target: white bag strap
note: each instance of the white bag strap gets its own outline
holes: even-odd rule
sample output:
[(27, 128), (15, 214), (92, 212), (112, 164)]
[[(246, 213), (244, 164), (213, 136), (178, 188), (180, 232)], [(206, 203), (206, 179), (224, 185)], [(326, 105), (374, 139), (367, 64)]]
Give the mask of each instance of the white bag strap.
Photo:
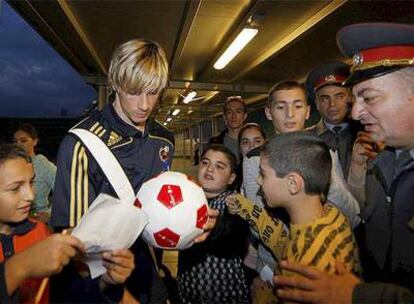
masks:
[(100, 138), (88, 130), (76, 128), (69, 131), (77, 136), (87, 148), (93, 156), (111, 184), (121, 202), (133, 204), (135, 200), (135, 193), (124, 171), (118, 161), (110, 150)]

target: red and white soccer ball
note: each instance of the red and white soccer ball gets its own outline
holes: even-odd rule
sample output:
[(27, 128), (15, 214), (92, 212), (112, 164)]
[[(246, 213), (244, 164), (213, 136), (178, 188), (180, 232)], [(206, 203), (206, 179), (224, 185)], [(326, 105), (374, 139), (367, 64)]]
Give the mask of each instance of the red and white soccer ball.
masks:
[(190, 247), (194, 238), (198, 236), (203, 232), (202, 227), (208, 221), (207, 206), (207, 200), (201, 187), (188, 176), (179, 172), (167, 171), (149, 180), (143, 184), (137, 195), (135, 205), (142, 208), (149, 218), (149, 222), (142, 234), (146, 242), (155, 247), (166, 249), (184, 249)]

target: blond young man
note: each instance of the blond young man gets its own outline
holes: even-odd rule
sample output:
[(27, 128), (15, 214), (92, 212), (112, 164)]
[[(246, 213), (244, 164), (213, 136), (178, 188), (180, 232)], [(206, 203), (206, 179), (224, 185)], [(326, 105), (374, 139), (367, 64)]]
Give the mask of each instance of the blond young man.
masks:
[[(169, 168), (173, 157), (174, 147), (174, 135), (151, 117), (159, 96), (168, 81), (168, 63), (164, 51), (159, 44), (153, 41), (141, 39), (134, 39), (119, 46), (112, 55), (108, 76), (108, 82), (114, 92), (115, 100), (107, 105), (100, 111), (95, 111), (75, 127), (88, 130), (98, 136), (108, 147), (114, 155), (127, 175), (132, 186), (137, 194), (143, 182)], [(51, 225), (56, 229), (76, 226), (83, 215), (88, 211), (88, 207), (101, 192), (116, 196), (110, 184), (92, 155), (76, 136), (69, 134), (62, 140), (57, 159), (57, 175), (55, 184), (54, 199), (51, 217)], [(167, 292), (155, 270), (148, 246), (139, 239), (131, 248), (134, 253), (137, 267), (127, 282), (127, 287), (132, 296), (141, 303), (162, 303), (166, 300)]]

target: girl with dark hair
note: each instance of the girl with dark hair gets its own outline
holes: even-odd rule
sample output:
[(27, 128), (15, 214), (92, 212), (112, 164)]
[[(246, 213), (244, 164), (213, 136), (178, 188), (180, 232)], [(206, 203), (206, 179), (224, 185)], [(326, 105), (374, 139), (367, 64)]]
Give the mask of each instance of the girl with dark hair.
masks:
[(251, 150), (264, 144), (266, 137), (264, 132), (262, 128), (256, 123), (246, 123), (240, 130), (238, 139), (239, 141), (239, 149), (243, 157)]
[(33, 126), (27, 123), (19, 125), (14, 134), (14, 140), (18, 145), (24, 149), (28, 157), (30, 157), (34, 168), (35, 174), (34, 186), (35, 190), (35, 198), (31, 208), (31, 212), (32, 216), (44, 222), (47, 222), (50, 216), (51, 205), (49, 200), (49, 196), (54, 187), (54, 184), (56, 172), (56, 166), (45, 157), (44, 155), (35, 153), (35, 148), (37, 145), (39, 140), (37, 131)]

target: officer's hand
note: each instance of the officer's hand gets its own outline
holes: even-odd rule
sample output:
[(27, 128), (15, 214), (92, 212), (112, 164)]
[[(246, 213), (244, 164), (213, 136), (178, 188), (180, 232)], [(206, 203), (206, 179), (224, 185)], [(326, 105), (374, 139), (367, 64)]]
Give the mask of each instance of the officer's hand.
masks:
[(352, 161), (359, 165), (365, 165), (367, 161), (375, 158), (379, 152), (383, 150), (385, 146), (384, 144), (379, 142), (375, 142), (371, 137), (371, 135), (367, 132), (359, 132), (356, 140), (355, 140), (353, 148)]
[(361, 280), (346, 270), (343, 264), (337, 263), (337, 274), (330, 274), (319, 271), (311, 267), (302, 265), (295, 263), (283, 261), (280, 265), (282, 269), (295, 273), (297, 275), (291, 276), (287, 276), (279, 275), (274, 277), (274, 281), (279, 288), (277, 291), (277, 296), (287, 301), (311, 303), (352, 303), (352, 293), (354, 288)]

